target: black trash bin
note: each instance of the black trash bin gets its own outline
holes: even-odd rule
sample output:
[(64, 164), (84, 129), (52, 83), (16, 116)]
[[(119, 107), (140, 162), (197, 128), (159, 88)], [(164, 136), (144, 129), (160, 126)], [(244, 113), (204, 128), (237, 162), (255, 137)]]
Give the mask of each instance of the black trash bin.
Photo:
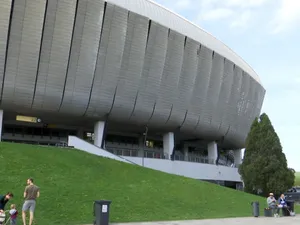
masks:
[(259, 217), (259, 202), (253, 202), (251, 203), (252, 207), (252, 213), (254, 217)]
[(108, 225), (109, 223), (109, 212), (111, 201), (107, 200), (98, 200), (94, 202), (94, 214), (95, 218), (94, 225)]

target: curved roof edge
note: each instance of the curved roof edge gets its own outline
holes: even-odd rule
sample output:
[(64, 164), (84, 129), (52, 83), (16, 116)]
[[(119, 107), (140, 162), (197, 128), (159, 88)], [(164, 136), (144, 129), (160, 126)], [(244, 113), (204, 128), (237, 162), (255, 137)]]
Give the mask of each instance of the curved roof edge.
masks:
[(178, 32), (187, 36), (213, 50), (242, 68), (246, 72), (255, 79), (258, 83), (262, 85), (261, 81), (259, 77), (252, 67), (248, 64), (236, 53), (230, 48), (222, 42), (212, 35), (197, 25), (178, 14), (151, 0), (105, 0), (105, 1), (127, 9), (131, 11), (149, 18), (154, 21), (160, 23), (160, 24)]

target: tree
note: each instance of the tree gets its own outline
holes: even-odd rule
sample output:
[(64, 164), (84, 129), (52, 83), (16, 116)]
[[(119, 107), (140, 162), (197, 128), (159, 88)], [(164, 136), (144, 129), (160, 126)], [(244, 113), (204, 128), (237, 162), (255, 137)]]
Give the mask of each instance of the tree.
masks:
[(292, 173), (294, 173), (295, 175), (296, 172), (293, 168), (289, 168), (290, 171), (291, 169)]
[(239, 172), (244, 182), (246, 192), (258, 194), (259, 192), (265, 196), (268, 192), (273, 192), (276, 194), (280, 194), (292, 187), (295, 178), (294, 171), (290, 170), (287, 165), (287, 161), (284, 153), (283, 153), (281, 144), (279, 138), (274, 129), (267, 115), (265, 113), (253, 121), (250, 131), (247, 137), (243, 162), (239, 168)]

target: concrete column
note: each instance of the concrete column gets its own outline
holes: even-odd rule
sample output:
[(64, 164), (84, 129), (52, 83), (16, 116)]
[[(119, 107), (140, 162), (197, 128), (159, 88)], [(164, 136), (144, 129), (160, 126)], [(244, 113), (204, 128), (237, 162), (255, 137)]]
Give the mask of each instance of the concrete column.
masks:
[(234, 164), (236, 165), (240, 165), (242, 162), (242, 150), (240, 149), (238, 150), (234, 150)]
[(77, 137), (81, 139), (85, 138), (84, 137), (84, 132), (82, 128), (79, 128), (77, 131)]
[(97, 147), (101, 147), (103, 136), (105, 126), (105, 122), (101, 121), (99, 121), (95, 123), (94, 128), (94, 145), (99, 146)]
[(0, 110), (0, 143), (2, 140), (2, 134), (3, 120), (3, 110)]
[(188, 156), (189, 156), (188, 152), (188, 148), (189, 146), (188, 145), (184, 145), (184, 161), (188, 161)]
[(215, 164), (216, 160), (217, 160), (218, 152), (217, 148), (217, 144), (216, 142), (212, 142), (208, 144), (208, 155), (209, 163), (211, 163)]
[(173, 132), (169, 132), (169, 133), (164, 134), (163, 139), (163, 146), (164, 154), (168, 154), (167, 155), (170, 160), (171, 155), (173, 151), (174, 145), (174, 134)]

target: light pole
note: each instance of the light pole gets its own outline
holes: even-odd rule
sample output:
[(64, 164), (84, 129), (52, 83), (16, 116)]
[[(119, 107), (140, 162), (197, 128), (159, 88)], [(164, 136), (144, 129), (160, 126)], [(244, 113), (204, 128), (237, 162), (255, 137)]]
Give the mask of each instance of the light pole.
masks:
[(144, 168), (144, 161), (145, 147), (147, 139), (148, 128), (146, 125), (145, 129), (145, 133), (143, 133), (144, 137), (144, 139), (142, 151), (143, 152), (142, 157), (142, 165)]

